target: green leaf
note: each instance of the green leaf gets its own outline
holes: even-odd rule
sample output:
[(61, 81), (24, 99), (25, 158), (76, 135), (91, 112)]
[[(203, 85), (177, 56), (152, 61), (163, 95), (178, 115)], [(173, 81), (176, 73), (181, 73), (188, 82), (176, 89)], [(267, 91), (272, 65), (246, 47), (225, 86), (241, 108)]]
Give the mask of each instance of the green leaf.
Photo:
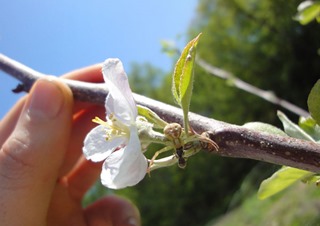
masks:
[(167, 122), (166, 122), (160, 118), (157, 114), (150, 109), (146, 107), (139, 105), (137, 105), (138, 110), (138, 114), (145, 117), (149, 122), (153, 123), (156, 128), (158, 128), (163, 129), (167, 124)]
[(187, 44), (182, 53), (175, 66), (174, 75), (173, 73), (172, 92), (174, 97), (178, 104), (182, 107), (184, 116), (184, 126), (186, 131), (188, 131), (188, 115), (190, 102), (192, 94), (194, 75), (193, 71), (196, 52), (196, 47), (199, 39), (201, 35), (201, 32), (197, 37), (192, 40)]
[(320, 124), (320, 80), (318, 80), (311, 90), (309, 94), (307, 102), (309, 111), (312, 117), (312, 119), (313, 117), (319, 126)]
[(311, 141), (315, 142), (315, 140), (308, 134), (296, 124), (294, 123), (285, 116), (282, 112), (278, 111), (277, 114), (283, 125), (285, 131), (289, 136), (300, 139)]
[(186, 49), (188, 45), (187, 45), (182, 53), (175, 66), (175, 71), (174, 69), (172, 84), (172, 93), (174, 98), (177, 103), (181, 106), (180, 91), (180, 86), (181, 76), (183, 71), (184, 59), (186, 58), (186, 54), (187, 54), (185, 50)]
[(312, 174), (310, 175), (305, 177), (301, 180), (303, 183), (310, 184), (317, 184), (315, 185), (319, 187), (319, 185), (320, 175), (318, 174)]
[(276, 172), (269, 178), (263, 181), (260, 186), (258, 193), (258, 198), (261, 199), (265, 199), (283, 190), (299, 180), (303, 180), (305, 178), (310, 178), (310, 176), (314, 175), (314, 173), (307, 171), (290, 167), (282, 167), (281, 169)]
[(300, 117), (299, 122), (298, 124), (300, 128), (301, 128), (317, 142), (319, 142), (320, 140), (320, 127), (313, 118), (309, 117), (308, 118)]
[(298, 12), (294, 18), (294, 19), (298, 21), (303, 25), (307, 24), (313, 20), (316, 19), (318, 20), (320, 15), (320, 2), (303, 1), (298, 7)]
[(272, 125), (266, 123), (258, 122), (251, 122), (244, 124), (243, 127), (249, 129), (260, 132), (265, 133), (278, 135), (283, 136), (288, 136), (285, 132), (278, 128)]
[[(173, 73), (172, 92), (174, 97), (177, 102), (177, 103), (181, 105), (181, 96), (182, 98), (181, 91), (181, 87), (185, 88), (187, 84), (181, 85), (183, 79), (185, 84), (188, 79), (190, 82), (190, 79), (183, 78), (186, 76), (186, 77), (190, 77), (190, 71), (193, 71), (192, 70), (194, 59), (190, 53), (190, 49), (195, 56), (195, 48), (198, 42), (201, 32), (197, 37), (192, 40), (187, 44), (182, 53), (175, 66), (174, 75)], [(190, 61), (191, 58), (191, 63)]]

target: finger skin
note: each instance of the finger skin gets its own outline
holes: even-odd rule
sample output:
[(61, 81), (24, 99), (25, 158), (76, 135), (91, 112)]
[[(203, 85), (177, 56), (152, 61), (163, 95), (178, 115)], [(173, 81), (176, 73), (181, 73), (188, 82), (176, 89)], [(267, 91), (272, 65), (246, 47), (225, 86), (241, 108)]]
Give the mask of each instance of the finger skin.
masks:
[(75, 80), (79, 80), (85, 82), (98, 83), (103, 82), (102, 74), (101, 70), (102, 66), (102, 64), (96, 64), (91, 66), (90, 66), (72, 71), (63, 75), (62, 77), (65, 78)]
[[(90, 66), (72, 71), (62, 76), (64, 78), (70, 79), (73, 80), (77, 80), (85, 82), (96, 83), (101, 83), (104, 81), (102, 76), (101, 67), (102, 69), (102, 64), (97, 64)], [(84, 109), (86, 109), (93, 106), (91, 103), (77, 102), (74, 108), (74, 112), (78, 112)]]
[[(58, 170), (62, 164), (68, 141), (70, 135), (73, 103), (71, 91), (63, 84), (54, 79), (49, 80), (45, 79), (40, 79), (33, 87), (27, 99), (24, 107), (14, 130), (1, 148), (0, 155), (0, 217), (2, 225), (45, 225), (46, 217), (46, 213), (50, 200), (51, 195), (56, 183)], [(63, 130), (60, 129), (63, 124)]]
[(14, 129), (19, 118), (22, 110), (24, 106), (26, 98), (24, 97), (22, 98), (21, 98), (9, 112), (4, 117), (1, 121), (0, 124), (0, 146), (2, 146), (4, 142), (10, 135)]

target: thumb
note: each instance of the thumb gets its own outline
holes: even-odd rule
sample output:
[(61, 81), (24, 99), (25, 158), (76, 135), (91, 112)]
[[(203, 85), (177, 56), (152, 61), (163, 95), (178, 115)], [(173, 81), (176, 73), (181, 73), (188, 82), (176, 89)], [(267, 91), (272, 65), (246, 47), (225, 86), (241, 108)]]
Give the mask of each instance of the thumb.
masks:
[(26, 102), (16, 126), (12, 133), (0, 149), (0, 219), (4, 225), (37, 225), (41, 224), (45, 225), (46, 215), (52, 192), (56, 183), (59, 168), (62, 163), (70, 132), (72, 119), (72, 96), (71, 92), (67, 86), (61, 83), (56, 78), (49, 79), (41, 79), (35, 83)]

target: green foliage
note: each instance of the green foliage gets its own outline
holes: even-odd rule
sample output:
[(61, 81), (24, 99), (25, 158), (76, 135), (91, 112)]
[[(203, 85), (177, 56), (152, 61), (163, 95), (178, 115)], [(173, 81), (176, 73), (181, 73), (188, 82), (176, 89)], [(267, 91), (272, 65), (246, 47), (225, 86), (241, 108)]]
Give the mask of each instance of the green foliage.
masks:
[(283, 225), (298, 226), (302, 225), (315, 226), (319, 225), (320, 218), (318, 206), (320, 205), (320, 189), (314, 186), (306, 186), (301, 183), (296, 183), (284, 192), (280, 193), (268, 199), (262, 200), (258, 199), (255, 194), (247, 196), (244, 202), (239, 206), (229, 211), (224, 215), (217, 219), (215, 219), (205, 226), (231, 226), (235, 225), (240, 226), (258, 226)]
[(294, 168), (290, 167), (283, 167), (275, 173), (269, 178), (263, 181), (260, 186), (258, 194), (259, 199), (265, 199), (281, 191), (290, 186), (294, 183), (300, 180), (302, 180), (313, 175), (314, 175), (314, 173), (304, 170)]
[(309, 95), (308, 100), (308, 108), (311, 115), (315, 120), (318, 123), (316, 124), (320, 124), (320, 81), (319, 79), (312, 89)]
[[(306, 100), (309, 92), (320, 72), (319, 56), (316, 51), (320, 46), (320, 29), (317, 29), (317, 24), (302, 26), (291, 18), (296, 14), (296, 8), (300, 1), (296, 0), (289, 3), (285, 0), (273, 1), (215, 0), (217, 1), (201, 0), (198, 9), (199, 13), (192, 34), (202, 31), (201, 45), (199, 45), (197, 55), (213, 65), (229, 71), (239, 78), (265, 90), (272, 90), (279, 96), (301, 107), (306, 109)], [(192, 99), (191, 108), (201, 113), (221, 120), (239, 124), (254, 120), (279, 125), (275, 112), (277, 107), (249, 94), (231, 87), (224, 81), (218, 78), (214, 78), (196, 67), (195, 92)], [(294, 119), (299, 118), (284, 112)]]
[(185, 131), (189, 131), (189, 126), (188, 115), (189, 109), (192, 93), (194, 77), (194, 71), (193, 71), (196, 53), (196, 47), (200, 37), (201, 33), (199, 35), (188, 43), (182, 52), (182, 53), (175, 66), (172, 83), (172, 90), (173, 96), (177, 103), (182, 107), (184, 118), (184, 125)]
[(320, 20), (320, 2), (318, 1), (313, 1), (315, 2), (309, 0), (302, 2), (298, 7), (298, 12), (294, 18), (295, 19), (301, 23), (303, 25), (305, 25), (316, 19), (319, 24)]
[(161, 69), (154, 66), (149, 63), (137, 64), (139, 63), (132, 63), (130, 69), (129, 78), (129, 82), (132, 87), (133, 91), (142, 95), (144, 95), (152, 97), (156, 99), (160, 99), (159, 98), (162, 94), (160, 90), (159, 90), (162, 84), (162, 79), (166, 76), (165, 72)]
[(287, 134), (292, 137), (305, 140), (312, 141), (314, 142), (314, 139), (301, 128), (286, 117), (282, 112), (278, 111), (278, 113), (277, 113), (279, 118), (283, 124), (284, 129), (286, 133)]
[(300, 117), (299, 122), (299, 127), (305, 131), (308, 135), (312, 137), (312, 139), (319, 143), (320, 139), (320, 127), (313, 118), (309, 117), (308, 118)]
[[(261, 199), (269, 198), (271, 196), (285, 189), (295, 183), (299, 181), (311, 183), (317, 183), (320, 178), (318, 174), (304, 170), (294, 168), (285, 166), (276, 172), (269, 178), (263, 181), (260, 186), (258, 193), (258, 197)], [(278, 116), (282, 123), (285, 131), (289, 136), (314, 142), (319, 139), (320, 133), (319, 127), (312, 118), (305, 119), (301, 118), (298, 125), (294, 123), (285, 116), (282, 112), (278, 112)]]

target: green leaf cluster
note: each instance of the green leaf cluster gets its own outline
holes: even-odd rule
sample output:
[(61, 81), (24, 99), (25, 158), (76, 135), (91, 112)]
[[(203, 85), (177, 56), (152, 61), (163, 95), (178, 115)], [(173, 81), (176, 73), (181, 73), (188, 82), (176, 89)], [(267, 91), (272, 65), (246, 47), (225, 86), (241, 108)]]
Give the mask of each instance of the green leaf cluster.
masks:
[(312, 1), (308, 0), (303, 2), (298, 6), (298, 12), (294, 18), (294, 19), (298, 21), (303, 25), (305, 25), (309, 23), (314, 20), (316, 20), (319, 24), (320, 22), (320, 1)]
[[(308, 94), (320, 72), (318, 49), (319, 48), (320, 32), (318, 25), (313, 23), (308, 26), (302, 26), (292, 18), (300, 1), (296, 0), (289, 3), (284, 0), (274, 1), (214, 0), (216, 1), (202, 0), (197, 10), (202, 12), (198, 17), (198, 25), (193, 28), (192, 36), (200, 31), (204, 33), (197, 51), (197, 55), (212, 65), (231, 72), (236, 76), (245, 81), (260, 88), (273, 91), (276, 95), (305, 109)], [(234, 88), (232, 84), (211, 75), (197, 67), (196, 73), (197, 77), (194, 86), (197, 92), (193, 94), (191, 108), (205, 115), (211, 116), (224, 121), (239, 124), (251, 121), (260, 121), (280, 126), (275, 113), (278, 107), (245, 92)], [(285, 111), (290, 118), (297, 120), (297, 117)]]
[[(314, 86), (311, 91), (308, 98), (308, 103), (309, 111), (312, 117), (306, 118), (301, 117), (299, 121), (299, 125), (295, 124), (285, 116), (282, 112), (278, 112), (278, 116), (282, 123), (285, 131), (288, 135), (295, 138), (302, 139), (314, 142), (320, 143), (320, 128), (318, 122), (320, 122), (320, 80)], [(312, 182), (317, 184), (317, 183), (320, 178), (319, 174), (304, 170), (298, 169), (291, 167), (284, 166), (270, 177), (262, 182), (258, 192), (258, 196), (260, 199), (264, 199), (276, 194), (290, 186), (299, 181), (311, 183)]]

